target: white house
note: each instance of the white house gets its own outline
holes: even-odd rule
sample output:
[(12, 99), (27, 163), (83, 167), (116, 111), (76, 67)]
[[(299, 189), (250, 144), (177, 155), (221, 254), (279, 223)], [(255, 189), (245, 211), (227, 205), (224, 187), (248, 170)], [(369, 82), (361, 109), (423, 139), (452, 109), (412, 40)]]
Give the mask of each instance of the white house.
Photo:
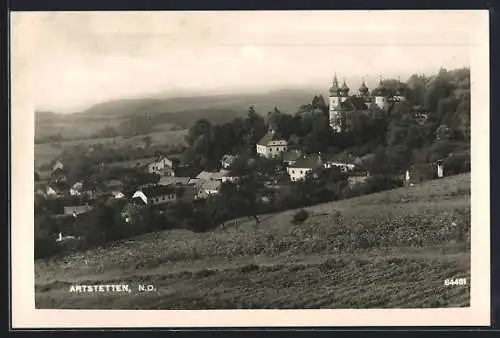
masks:
[(355, 165), (351, 163), (340, 162), (332, 161), (327, 161), (323, 163), (324, 168), (328, 168), (338, 167), (343, 172), (353, 171), (355, 169)]
[(152, 205), (158, 205), (173, 202), (176, 200), (176, 192), (175, 188), (171, 186), (167, 186), (157, 185), (158, 186), (146, 187), (137, 191), (133, 194), (132, 199), (139, 200), (145, 204)]
[(310, 172), (315, 169), (321, 168), (322, 162), (320, 158), (310, 157), (300, 157), (294, 164), (287, 167), (287, 171), (291, 181), (293, 182), (305, 179), (306, 175)]
[(210, 196), (219, 194), (221, 185), (222, 182), (218, 180), (210, 180), (203, 183), (202, 183), (200, 187), (199, 187), (195, 197), (197, 199), (202, 199), (207, 198)]
[(173, 167), (173, 163), (171, 160), (164, 156), (161, 157), (153, 161), (147, 165), (147, 171), (150, 173), (158, 174), (162, 176), (175, 176), (174, 174)]
[(278, 157), (282, 153), (286, 152), (288, 145), (287, 141), (278, 136), (275, 132), (271, 131), (266, 134), (256, 145), (256, 150), (259, 155), (266, 157)]

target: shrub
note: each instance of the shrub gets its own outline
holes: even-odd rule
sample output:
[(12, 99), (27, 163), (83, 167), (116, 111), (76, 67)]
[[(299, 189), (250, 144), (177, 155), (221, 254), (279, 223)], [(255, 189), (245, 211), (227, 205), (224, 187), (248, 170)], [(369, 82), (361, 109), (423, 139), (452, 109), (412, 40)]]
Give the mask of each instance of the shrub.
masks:
[(309, 212), (308, 211), (304, 209), (301, 209), (295, 213), (293, 217), (293, 221), (291, 221), (295, 224), (300, 224), (307, 220), (309, 216)]

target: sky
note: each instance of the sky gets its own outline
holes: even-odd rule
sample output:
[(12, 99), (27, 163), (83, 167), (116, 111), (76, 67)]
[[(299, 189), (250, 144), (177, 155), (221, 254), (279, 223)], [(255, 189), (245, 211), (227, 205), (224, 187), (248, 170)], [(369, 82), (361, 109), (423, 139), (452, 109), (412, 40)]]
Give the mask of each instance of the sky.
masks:
[(373, 82), (381, 76), (406, 79), (413, 73), (436, 73), (440, 67), (453, 68), (469, 66), (471, 53), (478, 31), (474, 29), (476, 23), (484, 18), (479, 11), (291, 11), (285, 12), (245, 11), (225, 12), (23, 12), (11, 13), (11, 47), (12, 73), (29, 81), (37, 109), (49, 110), (63, 113), (79, 111), (93, 104), (112, 99), (153, 96), (203, 95), (300, 87), (328, 88), (334, 73), (349, 84), (364, 77)]

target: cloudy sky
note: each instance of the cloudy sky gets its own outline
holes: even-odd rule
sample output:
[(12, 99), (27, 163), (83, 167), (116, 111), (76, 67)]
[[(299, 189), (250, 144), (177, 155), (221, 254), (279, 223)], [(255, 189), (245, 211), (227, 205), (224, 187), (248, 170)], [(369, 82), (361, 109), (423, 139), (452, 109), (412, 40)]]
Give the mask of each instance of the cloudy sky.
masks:
[(364, 77), (378, 79), (379, 75), (390, 77), (400, 76), (403, 81), (412, 73), (434, 73), (442, 66), (452, 68), (469, 66), (471, 49), (479, 32), (474, 27), (485, 17), (478, 11), (337, 11), (281, 12), (241, 12), (54, 12), (12, 13), (11, 53), (16, 76), (29, 78), (37, 108), (68, 112), (76, 111), (92, 104), (111, 99), (153, 95), (172, 96), (189, 93), (204, 94), (307, 86), (318, 88), (328, 85), (335, 71), (341, 80)]

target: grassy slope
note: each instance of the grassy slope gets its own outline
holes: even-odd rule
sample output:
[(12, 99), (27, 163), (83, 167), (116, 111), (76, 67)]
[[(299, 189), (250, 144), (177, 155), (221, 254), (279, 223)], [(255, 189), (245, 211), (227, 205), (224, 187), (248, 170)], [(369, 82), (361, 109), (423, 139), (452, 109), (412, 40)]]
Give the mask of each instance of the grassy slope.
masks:
[[(228, 223), (212, 233), (196, 234), (184, 231), (169, 231), (150, 234), (112, 245), (59, 259), (37, 261), (35, 265), (36, 281), (36, 308), (138, 308), (147, 309), (272, 308), (359, 308), (469, 306), (469, 286), (444, 286), (444, 278), (470, 276), (470, 253), (464, 246), (456, 242), (457, 233), (444, 229), (454, 223), (465, 228), (470, 227), (470, 175), (466, 174), (429, 182), (412, 188), (404, 188), (308, 208), (314, 214), (301, 226), (290, 225), (293, 210), (275, 214), (262, 215), (262, 223), (258, 226), (246, 219)], [(69, 294), (70, 283), (104, 283), (129, 283), (134, 291), (126, 295), (100, 294)], [(355, 246), (361, 234), (375, 234), (375, 241), (366, 250)], [(139, 283), (155, 284), (157, 291), (147, 294), (135, 292)], [(423, 242), (423, 247), (412, 246), (411, 233), (416, 233)]]

